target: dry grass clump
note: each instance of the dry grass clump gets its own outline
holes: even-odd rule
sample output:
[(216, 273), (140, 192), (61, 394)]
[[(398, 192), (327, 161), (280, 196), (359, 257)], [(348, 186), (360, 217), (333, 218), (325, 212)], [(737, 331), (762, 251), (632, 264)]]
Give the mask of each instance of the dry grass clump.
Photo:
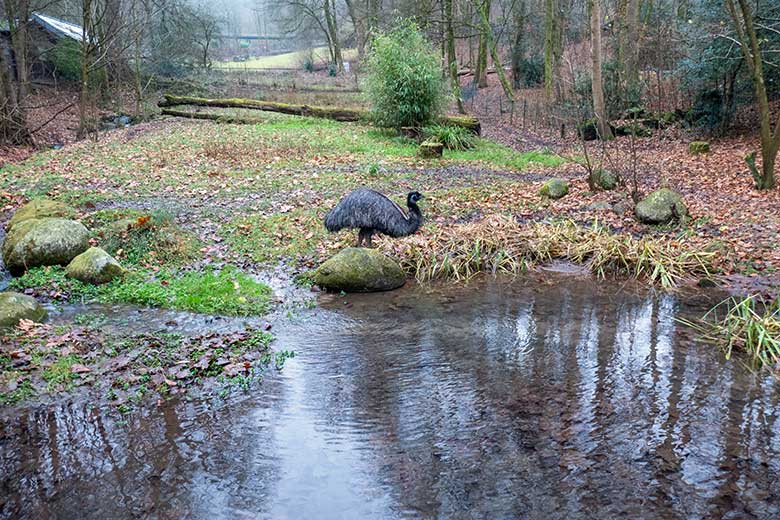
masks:
[(414, 235), (399, 241), (384, 241), (381, 246), (401, 260), (402, 267), (420, 281), (447, 278), (464, 280), (480, 273), (500, 273), (517, 274), (532, 265), (556, 259), (562, 259), (585, 265), (598, 276), (619, 275), (646, 279), (651, 283), (668, 288), (675, 286), (688, 275), (708, 275), (716, 253), (692, 250), (680, 241), (655, 240), (648, 238), (636, 239), (628, 234), (614, 234), (596, 224), (588, 229), (571, 222), (521, 224), (511, 217), (492, 216), (480, 222), (442, 228), (431, 233)]

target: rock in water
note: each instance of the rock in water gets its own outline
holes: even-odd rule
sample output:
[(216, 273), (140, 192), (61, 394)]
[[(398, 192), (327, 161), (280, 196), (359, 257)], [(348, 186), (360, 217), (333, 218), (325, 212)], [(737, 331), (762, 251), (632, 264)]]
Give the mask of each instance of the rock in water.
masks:
[(405, 282), (405, 274), (399, 265), (393, 260), (377, 250), (362, 248), (346, 248), (341, 251), (323, 263), (314, 273), (314, 281), (322, 287), (333, 290), (339, 290), (347, 292), (371, 292), (391, 290), (401, 287)]
[(53, 217), (71, 219), (76, 218), (76, 210), (60, 202), (47, 199), (34, 199), (29, 202), (17, 210), (9, 221), (6, 227), (7, 232), (11, 230), (13, 226), (27, 220)]
[(682, 197), (679, 193), (667, 188), (663, 188), (650, 194), (638, 203), (635, 208), (636, 215), (640, 222), (653, 225), (660, 224), (666, 224), (673, 221), (684, 222), (688, 219), (689, 214)]
[(27, 269), (38, 266), (59, 265), (66, 265), (78, 255), (87, 250), (89, 234), (86, 228), (80, 222), (58, 218), (43, 218), (26, 220), (15, 225), (7, 235), (2, 246), (3, 258), (7, 268), (13, 275), (20, 275)]
[(97, 285), (107, 283), (116, 278), (124, 275), (125, 271), (119, 263), (114, 258), (101, 248), (95, 247), (90, 247), (89, 249), (75, 257), (66, 267), (66, 272), (67, 276), (83, 282)]
[(23, 319), (40, 322), (46, 319), (47, 315), (46, 311), (33, 297), (13, 292), (2, 292), (0, 295), (0, 328), (13, 328)]
[(561, 179), (554, 178), (545, 182), (540, 191), (540, 195), (552, 199), (559, 199), (568, 194), (569, 187), (567, 182)]

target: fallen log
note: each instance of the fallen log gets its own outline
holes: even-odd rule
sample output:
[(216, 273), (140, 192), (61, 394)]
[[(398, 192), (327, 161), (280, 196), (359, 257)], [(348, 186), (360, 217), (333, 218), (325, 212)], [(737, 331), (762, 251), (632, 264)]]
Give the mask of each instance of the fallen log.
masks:
[(221, 123), (234, 124), (257, 124), (265, 122), (265, 120), (261, 118), (244, 117), (210, 113), (200, 112), (192, 112), (163, 108), (160, 113), (163, 115), (202, 120), (213, 120)]
[(360, 110), (289, 104), (269, 101), (237, 98), (217, 98), (213, 99), (183, 96), (177, 96), (166, 94), (163, 101), (159, 103), (159, 107), (167, 107), (179, 105), (189, 105), (222, 108), (239, 108), (275, 112), (290, 115), (315, 117), (347, 122), (358, 121), (367, 118), (367, 113)]
[[(329, 119), (345, 122), (364, 121), (370, 120), (370, 113), (365, 110), (334, 107), (326, 107), (306, 105), (299, 105), (260, 100), (237, 98), (216, 98), (212, 99), (186, 96), (177, 96), (165, 94), (164, 99), (157, 103), (159, 107), (164, 108), (181, 105), (188, 105), (221, 108), (239, 108), (275, 112), (289, 115), (304, 116)], [(446, 116), (441, 118), (440, 122), (447, 125), (463, 127), (478, 135), (482, 132), (479, 120), (469, 116)]]

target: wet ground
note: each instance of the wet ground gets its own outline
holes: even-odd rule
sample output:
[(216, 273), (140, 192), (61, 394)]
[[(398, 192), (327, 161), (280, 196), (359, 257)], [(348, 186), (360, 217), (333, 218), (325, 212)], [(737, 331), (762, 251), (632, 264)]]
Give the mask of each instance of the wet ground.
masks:
[(771, 376), (755, 375), (706, 345), (697, 344), (674, 317), (699, 315), (713, 303), (707, 296), (654, 295), (570, 275), (547, 273), (510, 284), (492, 281), (446, 288), (409, 287), (389, 294), (321, 296), (319, 308), (275, 328), (277, 349), (294, 350), (298, 355), (251, 393), (222, 401), (172, 401), (124, 417), (80, 402), (4, 415), (0, 424), (0, 518), (320, 518), (776, 518), (780, 513), (780, 386)]

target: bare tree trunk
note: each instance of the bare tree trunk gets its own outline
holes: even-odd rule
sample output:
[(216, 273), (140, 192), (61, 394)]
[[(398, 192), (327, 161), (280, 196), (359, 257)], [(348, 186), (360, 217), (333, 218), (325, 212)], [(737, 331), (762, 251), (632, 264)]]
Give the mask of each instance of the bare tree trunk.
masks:
[[(487, 27), (482, 23), (479, 35), (478, 54), (476, 72), (476, 77), (479, 88), (484, 88), (488, 86), (487, 73), (488, 37), (489, 23)], [(481, 19), (486, 19), (489, 21), (490, 15), (491, 4), (490, 0), (483, 0), (481, 5), (477, 7)]]
[(514, 93), (506, 76), (503, 65), (500, 59), (495, 41), (486, 11), (481, 11), (482, 32), (484, 33), (486, 42), (490, 50), (492, 59), (494, 63), (495, 70), (498, 76), (504, 92), (511, 104), (514, 104)]
[(525, 0), (520, 0), (517, 13), (515, 25), (515, 37), (512, 49), (511, 58), (511, 63), (513, 86), (516, 90), (522, 88), (522, 62), (524, 55), (524, 40), (526, 12), (526, 4)]
[(591, 16), (591, 47), (592, 69), (592, 86), (593, 108), (600, 139), (609, 139), (613, 137), (607, 117), (604, 96), (602, 74), (601, 68), (602, 64), (601, 51), (601, 23), (600, 0), (589, 0)]
[(89, 128), (88, 120), (89, 110), (91, 104), (90, 79), (90, 64), (92, 52), (91, 47), (92, 46), (91, 39), (93, 37), (92, 24), (92, 11), (93, 9), (92, 0), (82, 0), (82, 31), (81, 54), (81, 82), (79, 104), (79, 125), (77, 133), (77, 138), (82, 139), (87, 135)]
[(754, 179), (757, 189), (771, 189), (775, 186), (774, 169), (777, 154), (780, 147), (780, 120), (777, 121), (773, 128), (763, 68), (763, 61), (759, 39), (754, 26), (752, 9), (746, 0), (738, 0), (739, 8), (738, 12), (733, 0), (724, 0), (733, 20), (741, 47), (753, 81), (755, 95), (759, 111), (761, 143), (762, 167), (759, 172), (755, 164), (755, 154), (749, 155), (746, 159)]
[(331, 3), (332, 0), (324, 0), (324, 10), (328, 32), (329, 34), (332, 47), (332, 53), (333, 61), (338, 73), (343, 73), (344, 68), (341, 48), (338, 33), (338, 29), (335, 14), (335, 0)]
[(364, 21), (360, 15), (354, 0), (344, 0), (355, 31), (356, 44), (359, 58), (363, 58), (366, 44), (366, 29)]
[(555, 25), (554, 18), (555, 0), (545, 0), (545, 28), (544, 51), (544, 77), (545, 93), (548, 100), (552, 99), (554, 78), (554, 35)]
[(370, 43), (379, 30), (379, 14), (381, 10), (381, 0), (367, 0), (368, 13), (367, 22), (368, 20), (367, 43)]
[(459, 113), (464, 114), (466, 113), (461, 95), (458, 74), (458, 69), (457, 58), (455, 49), (453, 19), (453, 0), (444, 0), (444, 6), (446, 25), (446, 43), (448, 70), (451, 83), (451, 87), (455, 96)]
[(32, 138), (26, 124), (26, 115), (19, 102), (17, 86), (15, 85), (12, 66), (10, 62), (10, 50), (0, 45), (0, 142), (10, 144), (33, 144)]

